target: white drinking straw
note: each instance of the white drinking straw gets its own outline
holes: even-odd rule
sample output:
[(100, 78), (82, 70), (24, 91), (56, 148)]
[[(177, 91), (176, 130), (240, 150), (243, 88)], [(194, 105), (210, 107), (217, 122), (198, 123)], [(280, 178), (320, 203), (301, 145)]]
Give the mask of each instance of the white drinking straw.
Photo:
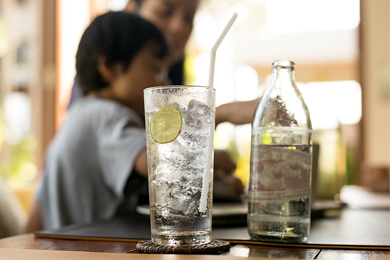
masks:
[[(209, 79), (209, 83), (208, 87), (213, 89), (214, 70), (215, 64), (216, 52), (219, 46), (229, 30), (230, 30), (238, 15), (237, 13), (234, 13), (214, 45), (211, 50), (210, 62)], [(201, 212), (206, 212), (207, 206), (207, 198), (209, 184), (210, 180), (211, 170), (211, 156), (209, 156), (208, 163), (207, 161), (206, 167), (210, 167), (210, 169), (206, 170), (205, 174), (204, 174), (202, 186), (201, 198), (199, 210)]]
[(217, 40), (211, 50), (210, 60), (209, 77), (209, 82), (208, 86), (211, 88), (213, 88), (214, 71), (215, 65), (216, 52), (219, 46), (226, 35), (227, 33), (230, 29), (238, 16), (238, 14), (236, 13), (234, 13)]

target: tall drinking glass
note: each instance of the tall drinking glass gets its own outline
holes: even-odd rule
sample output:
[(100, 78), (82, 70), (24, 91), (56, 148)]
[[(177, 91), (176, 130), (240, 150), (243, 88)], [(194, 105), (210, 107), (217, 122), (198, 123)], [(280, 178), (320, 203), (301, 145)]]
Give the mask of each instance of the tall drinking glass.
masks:
[(166, 86), (148, 88), (144, 91), (147, 145), (149, 190), (150, 202), (151, 234), (152, 242), (164, 245), (193, 245), (207, 243), (211, 241), (212, 186), (215, 117), (215, 90), (207, 87), (189, 86)]

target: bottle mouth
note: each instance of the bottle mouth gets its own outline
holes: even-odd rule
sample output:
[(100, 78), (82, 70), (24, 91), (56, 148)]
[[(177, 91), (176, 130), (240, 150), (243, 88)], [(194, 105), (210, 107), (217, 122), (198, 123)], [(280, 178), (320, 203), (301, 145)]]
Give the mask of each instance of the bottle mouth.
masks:
[(293, 68), (295, 64), (293, 61), (287, 60), (277, 60), (273, 62), (272, 65), (275, 69), (276, 67), (283, 68)]

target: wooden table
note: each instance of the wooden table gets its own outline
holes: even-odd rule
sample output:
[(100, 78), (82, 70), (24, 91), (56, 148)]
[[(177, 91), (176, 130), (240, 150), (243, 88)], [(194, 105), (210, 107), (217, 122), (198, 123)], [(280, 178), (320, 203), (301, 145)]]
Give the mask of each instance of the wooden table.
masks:
[[(22, 235), (0, 239), (0, 259), (49, 259), (54, 256), (47, 253), (47, 258), (41, 256), (34, 256), (40, 252), (28, 250), (28, 249), (43, 250), (65, 251), (112, 253), (120, 253), (112, 255), (113, 259), (123, 259), (118, 257), (127, 253), (127, 259), (171, 259), (161, 255), (153, 255), (137, 254), (135, 248), (137, 243), (129, 242), (113, 242), (58, 239), (36, 238), (33, 234), (26, 234)], [(352, 259), (357, 260), (361, 259), (390, 260), (390, 250), (340, 250), (307, 248), (296, 248), (278, 247), (255, 245), (233, 244), (230, 251), (220, 256), (212, 256), (202, 257), (198, 255), (193, 257), (181, 255), (172, 257), (176, 260), (179, 259), (207, 259), (211, 258), (234, 259), (242, 257), (252, 257), (278, 259)], [(65, 257), (63, 258), (56, 256), (57, 259), (86, 259), (88, 255), (73, 253), (61, 256)], [(91, 259), (97, 259), (100, 255), (99, 259), (106, 259), (107, 254), (92, 254)]]
[[(246, 240), (247, 233), (243, 236), (238, 236), (239, 231), (247, 227), (224, 227), (229, 233), (228, 237), (236, 237), (236, 241), (232, 241), (230, 251), (221, 255), (171, 255), (139, 254), (136, 250), (136, 242), (119, 239), (115, 241), (98, 241), (94, 236), (95, 240), (83, 239), (79, 236), (73, 239), (46, 238), (39, 238), (32, 234), (27, 234), (0, 239), (0, 260), (7, 259), (38, 259), (42, 260), (49, 259), (136, 259), (147, 260), (151, 259), (176, 260), (185, 259), (183, 260), (201, 259), (205, 260), (219, 258), (223, 260), (237, 260), (243, 257), (250, 257), (254, 259), (349, 259), (357, 260), (366, 259), (390, 260), (390, 216), (389, 207), (380, 210), (376, 209), (357, 210), (349, 209), (343, 209), (338, 218), (323, 218), (312, 221), (311, 230), (308, 240), (320, 242), (312, 243), (309, 247), (287, 246), (278, 245), (272, 246), (259, 243), (247, 243), (252, 241)], [(323, 245), (346, 243), (347, 240), (358, 245), (387, 245), (378, 247), (382, 249), (337, 249)], [(110, 229), (120, 230), (124, 229), (126, 236), (129, 229), (121, 222), (113, 222), (119, 224), (118, 226), (109, 226)], [(91, 226), (95, 232), (99, 227), (108, 226), (106, 222)], [(213, 234), (218, 238), (220, 230), (213, 227)], [(82, 225), (73, 230), (82, 231)], [(141, 226), (141, 222), (137, 220), (137, 227)], [(121, 238), (120, 231), (116, 237)], [(140, 234), (142, 230), (133, 232)], [(89, 228), (86, 233), (92, 232)], [(322, 239), (325, 243), (320, 243)], [(130, 221), (125, 223), (134, 223)]]

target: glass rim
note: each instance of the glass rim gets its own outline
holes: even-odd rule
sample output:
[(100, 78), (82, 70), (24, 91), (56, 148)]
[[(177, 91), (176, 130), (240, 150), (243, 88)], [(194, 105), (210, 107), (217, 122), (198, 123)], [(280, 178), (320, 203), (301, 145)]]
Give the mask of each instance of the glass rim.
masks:
[(181, 89), (192, 88), (196, 88), (209, 89), (214, 91), (215, 93), (215, 88), (211, 88), (207, 86), (193, 85), (167, 85), (163, 86), (156, 86), (145, 88), (143, 91), (159, 90), (170, 89)]

